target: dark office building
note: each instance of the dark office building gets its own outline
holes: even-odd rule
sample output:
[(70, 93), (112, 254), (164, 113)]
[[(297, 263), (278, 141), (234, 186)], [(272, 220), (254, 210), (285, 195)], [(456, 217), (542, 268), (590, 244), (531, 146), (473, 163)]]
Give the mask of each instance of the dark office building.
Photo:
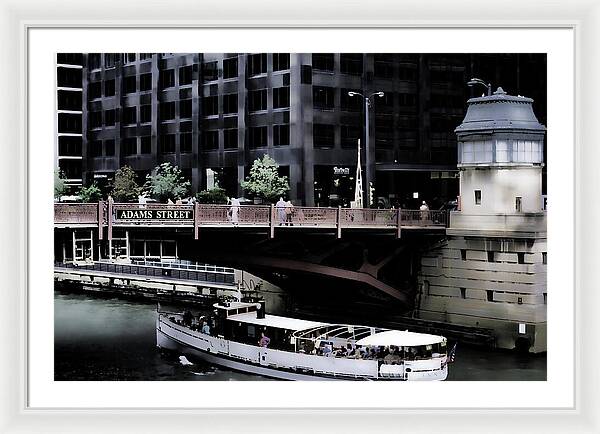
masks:
[(72, 191), (82, 186), (82, 149), (83, 135), (82, 112), (82, 90), (83, 54), (57, 54), (56, 83), (56, 106), (57, 110), (55, 121), (57, 135), (55, 143), (56, 169), (61, 170), (66, 179), (65, 183)]
[[(158, 164), (167, 161), (179, 166), (197, 191), (207, 188), (207, 168), (216, 171), (219, 184), (233, 196), (243, 196), (239, 183), (247, 174), (253, 161), (267, 153), (276, 160), (282, 173), (290, 177), (290, 197), (297, 204), (325, 206), (348, 205), (353, 198), (357, 155), (357, 140), (361, 139), (363, 169), (366, 163), (364, 132), (364, 98), (347, 94), (357, 91), (365, 95), (383, 91), (383, 97), (372, 97), (369, 124), (370, 170), (377, 198), (382, 205), (396, 204), (412, 207), (425, 198), (433, 207), (455, 198), (458, 192), (455, 127), (461, 123), (468, 98), (486, 92), (483, 87), (469, 88), (466, 84), (471, 77), (479, 77), (515, 95), (525, 95), (535, 99), (534, 108), (541, 123), (546, 125), (546, 57), (542, 54), (319, 54), (260, 53), (256, 54), (91, 53), (81, 55), (82, 69), (76, 69), (82, 82), (81, 168), (83, 184), (107, 184), (120, 166), (129, 165), (140, 175), (140, 182)], [(63, 160), (59, 145), (59, 163)], [(76, 153), (77, 145), (68, 151)]]

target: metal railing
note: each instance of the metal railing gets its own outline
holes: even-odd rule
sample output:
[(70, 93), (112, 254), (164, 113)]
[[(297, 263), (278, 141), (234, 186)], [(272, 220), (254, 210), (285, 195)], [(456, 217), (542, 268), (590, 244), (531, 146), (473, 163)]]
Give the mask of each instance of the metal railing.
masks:
[(191, 269), (193, 268), (181, 269), (174, 267), (170, 264), (166, 266), (157, 261), (158, 266), (133, 264), (121, 264), (106, 262), (78, 263), (68, 262), (55, 262), (55, 268), (62, 268), (87, 271), (94, 271), (137, 276), (154, 277), (160, 277), (172, 280), (181, 280), (223, 284), (235, 286), (235, 278), (233, 269), (224, 267), (205, 266), (205, 268)]
[(112, 236), (112, 228), (122, 226), (193, 226), (197, 234), (197, 228), (204, 226), (229, 226), (236, 225), (274, 228), (289, 226), (337, 228), (339, 233), (340, 228), (397, 228), (409, 226), (418, 227), (448, 227), (448, 211), (426, 210), (369, 209), (313, 207), (294, 207), (290, 210), (267, 205), (243, 205), (237, 206), (196, 204), (192, 205), (114, 203), (101, 202), (97, 204), (55, 204), (55, 225), (85, 225), (109, 226), (109, 240)]

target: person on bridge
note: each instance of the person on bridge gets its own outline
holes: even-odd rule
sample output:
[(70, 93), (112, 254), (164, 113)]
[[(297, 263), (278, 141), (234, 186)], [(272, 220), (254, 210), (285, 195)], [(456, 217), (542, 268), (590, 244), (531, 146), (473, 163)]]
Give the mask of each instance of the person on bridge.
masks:
[(427, 201), (423, 201), (421, 206), (420, 208), (421, 220), (427, 220), (429, 216), (429, 208), (426, 202)]
[(285, 204), (286, 225), (293, 226), (292, 218), (293, 216), (294, 211), (294, 207), (290, 199)]
[(279, 223), (279, 227), (280, 226), (284, 224), (286, 219), (286, 211), (285, 209), (286, 203), (281, 196), (279, 200), (275, 205), (275, 206), (277, 210), (277, 214)]
[(236, 226), (237, 226), (239, 222), (240, 201), (236, 198), (232, 198), (231, 201), (231, 206), (229, 210), (229, 217), (231, 222)]

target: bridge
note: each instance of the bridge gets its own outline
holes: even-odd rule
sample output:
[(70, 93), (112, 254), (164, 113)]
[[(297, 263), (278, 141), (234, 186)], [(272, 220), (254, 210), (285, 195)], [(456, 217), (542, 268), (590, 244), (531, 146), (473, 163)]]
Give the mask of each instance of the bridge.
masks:
[(401, 237), (402, 230), (418, 229), (435, 232), (444, 232), (448, 223), (448, 212), (432, 210), (427, 211), (395, 209), (338, 208), (324, 207), (294, 207), (290, 217), (285, 216), (285, 211), (270, 205), (243, 205), (237, 206), (196, 204), (190, 205), (117, 203), (101, 201), (97, 203), (74, 204), (58, 203), (54, 205), (54, 228), (97, 228), (99, 239), (103, 237), (104, 228), (107, 228), (108, 239), (112, 239), (112, 228), (149, 228), (153, 227), (170, 228), (188, 228), (193, 230), (194, 238), (198, 240), (201, 228), (217, 228), (232, 227), (265, 229), (273, 239), (276, 231), (284, 231), (318, 229), (335, 230), (337, 238), (341, 238), (342, 230), (354, 229), (394, 233), (397, 238)]

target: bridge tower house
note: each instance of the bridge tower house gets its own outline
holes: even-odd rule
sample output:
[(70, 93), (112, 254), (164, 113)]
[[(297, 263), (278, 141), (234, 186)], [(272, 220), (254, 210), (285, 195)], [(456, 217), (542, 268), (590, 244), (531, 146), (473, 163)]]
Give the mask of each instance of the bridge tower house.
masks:
[(532, 352), (546, 351), (546, 215), (542, 194), (542, 176), (545, 127), (539, 123), (533, 111), (533, 100), (522, 96), (510, 96), (499, 87), (493, 94), (468, 100), (468, 108), (464, 120), (455, 130), (458, 142), (458, 166), (460, 173), (459, 209), (451, 213), (446, 240), (442, 246), (423, 255), (420, 279), (420, 298), (417, 311), (420, 317), (457, 324), (491, 329), (496, 339), (496, 346), (503, 348), (527, 348)]

